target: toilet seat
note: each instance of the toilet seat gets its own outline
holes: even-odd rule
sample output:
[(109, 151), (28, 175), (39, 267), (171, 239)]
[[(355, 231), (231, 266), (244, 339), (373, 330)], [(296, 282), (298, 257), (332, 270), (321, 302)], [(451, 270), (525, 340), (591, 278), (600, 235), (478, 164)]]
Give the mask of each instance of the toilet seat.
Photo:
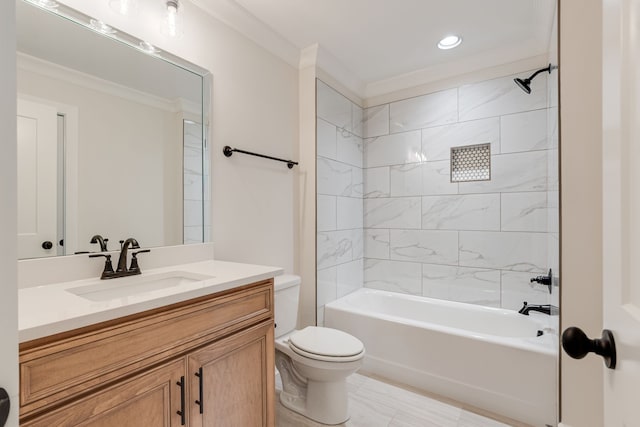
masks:
[(348, 362), (357, 360), (363, 357), (364, 347), (362, 342), (353, 336), (342, 331), (330, 328), (309, 326), (293, 334), (289, 338), (289, 346), (293, 351), (302, 356), (315, 360), (333, 362)]

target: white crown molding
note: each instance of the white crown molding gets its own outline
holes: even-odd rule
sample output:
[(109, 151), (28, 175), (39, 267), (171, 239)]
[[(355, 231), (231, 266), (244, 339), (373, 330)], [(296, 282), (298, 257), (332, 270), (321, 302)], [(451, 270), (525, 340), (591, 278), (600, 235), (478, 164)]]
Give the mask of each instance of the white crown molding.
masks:
[(301, 70), (313, 67), (316, 77), (328, 84), (345, 96), (357, 105), (361, 106), (363, 102), (361, 95), (364, 89), (364, 84), (350, 72), (336, 59), (327, 51), (318, 44), (313, 44), (301, 50), (299, 68)]
[(548, 52), (541, 52), (533, 56), (523, 57), (522, 52), (530, 53), (532, 49), (520, 48), (503, 48), (485, 52), (456, 61), (452, 61), (388, 79), (367, 84), (358, 78), (328, 51), (317, 43), (302, 50), (300, 56), (299, 69), (315, 66), (318, 76), (333, 86), (358, 105), (369, 107), (425, 94), (455, 86), (477, 82), (546, 66), (549, 56)]
[(239, 33), (287, 63), (299, 69), (303, 69), (313, 65), (331, 76), (360, 99), (364, 93), (365, 83), (359, 79), (328, 51), (318, 44), (314, 44), (304, 48), (300, 49), (286, 39), (233, 0), (190, 0), (193, 4), (207, 13), (211, 16)]
[(300, 49), (287, 40), (269, 26), (260, 20), (236, 2), (232, 0), (191, 0), (191, 3), (204, 11), (214, 18), (233, 29), (241, 35), (247, 38), (292, 66), (298, 68), (300, 57)]
[(181, 97), (176, 99), (172, 103), (174, 107), (174, 112), (178, 112), (189, 113), (193, 117), (197, 119), (196, 121), (202, 121), (202, 115), (203, 113), (201, 105), (193, 101), (188, 100)]
[(310, 67), (316, 67), (317, 65), (319, 45), (318, 44), (314, 44), (305, 48), (300, 51), (300, 55), (298, 67), (301, 70)]
[(317, 68), (318, 68), (331, 76), (351, 92), (351, 98), (356, 97), (353, 101), (360, 105), (362, 104), (363, 95), (364, 95), (366, 87), (365, 83), (352, 72), (339, 60), (323, 47), (318, 45), (317, 58)]
[(473, 55), (454, 61), (439, 64), (387, 79), (369, 83), (366, 86), (364, 98), (367, 99), (438, 81), (452, 77), (490, 68), (501, 65), (517, 62), (542, 55), (547, 55), (547, 52), (540, 51), (536, 52), (533, 48), (535, 44), (531, 43), (523, 46), (514, 46), (506, 48), (500, 48)]
[[(470, 84), (540, 68), (546, 66), (548, 62), (548, 53), (502, 64), (475, 69), (467, 69), (462, 72), (450, 72), (443, 75), (439, 73), (432, 79), (416, 79), (398, 80), (393, 83), (404, 83), (402, 84), (385, 86), (385, 90), (379, 95), (375, 95), (365, 98), (363, 107), (367, 108), (430, 93), (455, 87), (466, 84)], [(414, 82), (418, 84), (410, 86)]]
[(23, 70), (90, 89), (162, 110), (172, 112), (184, 111), (201, 114), (200, 107), (194, 103), (180, 98), (171, 100), (154, 95), (129, 87), (106, 80), (69, 68), (22, 53), (17, 52), (17, 70)]

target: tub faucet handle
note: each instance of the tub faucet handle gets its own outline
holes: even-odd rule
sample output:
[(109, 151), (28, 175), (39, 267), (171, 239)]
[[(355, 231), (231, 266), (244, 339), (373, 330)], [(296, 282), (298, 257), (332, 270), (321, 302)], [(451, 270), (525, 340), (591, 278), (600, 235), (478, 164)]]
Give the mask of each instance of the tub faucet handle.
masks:
[(548, 273), (546, 276), (542, 275), (531, 278), (530, 281), (532, 283), (536, 282), (542, 285), (547, 286), (550, 294), (552, 293), (553, 278), (552, 273), (552, 269), (549, 269)]

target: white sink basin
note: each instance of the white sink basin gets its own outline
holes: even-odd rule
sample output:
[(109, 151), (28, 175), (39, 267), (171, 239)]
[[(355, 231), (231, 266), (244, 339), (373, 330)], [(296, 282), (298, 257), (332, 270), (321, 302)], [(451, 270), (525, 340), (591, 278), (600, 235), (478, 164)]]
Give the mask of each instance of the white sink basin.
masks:
[(147, 275), (145, 274), (134, 276), (105, 280), (100, 280), (90, 284), (68, 289), (66, 291), (73, 294), (92, 301), (106, 301), (145, 293), (163, 289), (178, 287), (186, 284), (203, 281), (213, 278), (214, 276), (205, 275), (181, 271), (172, 271), (164, 273), (152, 274)]

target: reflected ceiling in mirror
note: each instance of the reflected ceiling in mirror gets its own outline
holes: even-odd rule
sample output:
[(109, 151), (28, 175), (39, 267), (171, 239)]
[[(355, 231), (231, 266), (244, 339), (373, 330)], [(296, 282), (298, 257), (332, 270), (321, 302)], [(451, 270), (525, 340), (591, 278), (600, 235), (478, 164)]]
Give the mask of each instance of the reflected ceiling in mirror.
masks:
[(207, 136), (211, 76), (206, 70), (63, 5), (48, 9), (20, 0), (17, 4), (18, 147), (18, 237), (19, 259), (101, 251), (96, 234), (107, 240), (107, 250), (119, 250), (119, 241), (134, 236), (143, 247), (163, 246), (209, 241), (209, 161)]

